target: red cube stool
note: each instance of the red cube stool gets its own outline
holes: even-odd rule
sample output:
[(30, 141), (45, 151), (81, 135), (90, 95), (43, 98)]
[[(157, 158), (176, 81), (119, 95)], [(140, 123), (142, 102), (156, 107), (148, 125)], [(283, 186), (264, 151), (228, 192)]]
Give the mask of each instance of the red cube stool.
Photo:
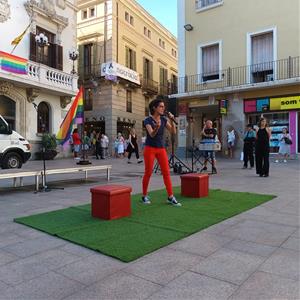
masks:
[(209, 178), (208, 174), (191, 174), (193, 173), (189, 174), (181, 175), (181, 195), (195, 198), (204, 197), (208, 196), (209, 190)]
[(131, 204), (130, 195), (132, 188), (127, 186), (117, 185), (106, 185), (104, 186), (97, 186), (90, 189), (92, 196), (92, 216), (103, 219), (108, 220), (116, 219), (128, 216), (131, 214)]

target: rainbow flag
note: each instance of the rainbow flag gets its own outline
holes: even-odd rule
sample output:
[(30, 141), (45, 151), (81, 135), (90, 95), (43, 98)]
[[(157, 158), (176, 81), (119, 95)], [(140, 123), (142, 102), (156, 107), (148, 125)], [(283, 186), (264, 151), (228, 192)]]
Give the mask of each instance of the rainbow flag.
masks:
[(57, 140), (58, 140), (59, 144), (64, 145), (68, 142), (72, 133), (74, 123), (75, 124), (82, 124), (83, 122), (84, 107), (83, 104), (83, 87), (81, 87), (67, 114), (62, 122), (60, 126), (60, 128), (56, 136)]
[(2, 51), (0, 51), (0, 65), (1, 69), (11, 73), (19, 74), (23, 75), (28, 73), (27, 68), (27, 66), (28, 60)]

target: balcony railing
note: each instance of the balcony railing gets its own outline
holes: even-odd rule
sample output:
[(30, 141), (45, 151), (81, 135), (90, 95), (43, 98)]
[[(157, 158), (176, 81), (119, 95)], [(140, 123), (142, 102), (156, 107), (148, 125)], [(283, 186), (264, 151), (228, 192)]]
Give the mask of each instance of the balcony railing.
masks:
[(21, 75), (13, 74), (0, 70), (1, 77), (15, 81), (19, 81), (28, 86), (28, 87), (43, 88), (56, 93), (59, 90), (62, 94), (69, 95), (75, 95), (77, 91), (77, 85), (78, 77), (75, 75), (66, 73), (57, 69), (52, 68), (42, 64), (37, 63), (29, 60), (27, 65), (28, 71), (27, 75)]
[(197, 0), (196, 3), (196, 9), (201, 9), (211, 6), (217, 5), (219, 3), (223, 2), (223, 0)]
[(158, 94), (159, 89), (158, 84), (159, 83), (151, 79), (143, 78), (141, 80), (142, 90), (150, 94), (154, 94), (152, 95)]
[(225, 69), (210, 73), (193, 75), (182, 77), (178, 79), (178, 93), (184, 93), (231, 87), (255, 86), (262, 83), (291, 79), (300, 77), (300, 57), (288, 57), (290, 58), (275, 61), (258, 64)]

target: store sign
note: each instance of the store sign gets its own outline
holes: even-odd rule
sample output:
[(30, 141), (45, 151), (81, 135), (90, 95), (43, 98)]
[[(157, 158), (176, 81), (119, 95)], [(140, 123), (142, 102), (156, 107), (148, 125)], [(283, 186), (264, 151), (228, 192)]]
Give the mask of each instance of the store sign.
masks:
[(271, 98), (270, 99), (270, 109), (271, 111), (282, 110), (287, 110), (300, 109), (300, 96), (291, 96), (289, 97)]
[(256, 108), (257, 112), (265, 112), (269, 110), (269, 98), (266, 98), (262, 99), (258, 99), (256, 102)]
[(228, 101), (224, 99), (222, 100), (220, 100), (220, 113), (225, 115), (226, 113), (227, 115), (228, 105)]
[(245, 100), (244, 103), (244, 111), (245, 113), (249, 113), (256, 112), (257, 107), (256, 102), (256, 100)]
[(140, 82), (139, 73), (136, 72), (126, 67), (115, 62), (106, 62), (108, 63), (103, 63), (101, 66), (101, 76), (105, 76), (105, 78), (114, 78), (119, 77), (129, 81), (137, 84), (140, 85)]

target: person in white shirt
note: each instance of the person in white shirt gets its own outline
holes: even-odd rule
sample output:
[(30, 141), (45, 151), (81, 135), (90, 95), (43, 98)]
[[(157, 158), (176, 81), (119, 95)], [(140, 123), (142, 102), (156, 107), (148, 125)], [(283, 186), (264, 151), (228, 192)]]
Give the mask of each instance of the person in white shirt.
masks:
[(229, 158), (233, 159), (233, 150), (235, 143), (235, 132), (232, 126), (231, 129), (227, 131), (227, 138), (228, 152)]
[(282, 158), (284, 163), (286, 163), (288, 158), (290, 154), (290, 146), (292, 142), (292, 139), (289, 133), (288, 132), (287, 128), (283, 128), (282, 133), (283, 134), (280, 134), (278, 138), (279, 140), (279, 146), (278, 159), (275, 160), (276, 164), (277, 163), (281, 160), (279, 159)]
[(101, 143), (101, 159), (105, 159), (108, 155), (108, 150), (109, 140), (107, 136), (103, 133), (101, 136), (100, 145)]

